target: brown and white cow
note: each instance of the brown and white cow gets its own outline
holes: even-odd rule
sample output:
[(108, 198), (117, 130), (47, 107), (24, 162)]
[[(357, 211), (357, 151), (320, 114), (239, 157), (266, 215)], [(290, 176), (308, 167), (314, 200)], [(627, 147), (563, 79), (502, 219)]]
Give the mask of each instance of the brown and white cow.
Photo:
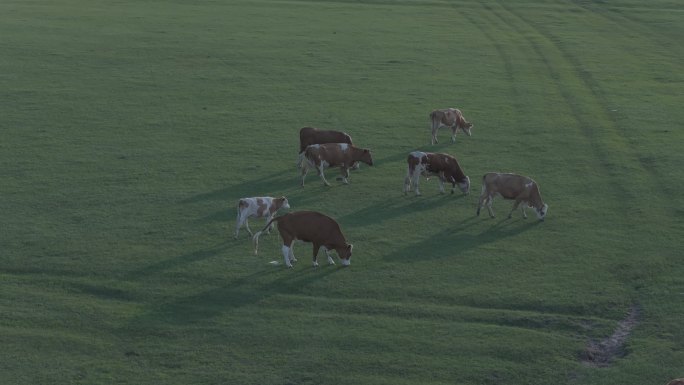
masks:
[(292, 268), (292, 262), (296, 261), (293, 251), (294, 241), (298, 240), (313, 243), (313, 266), (318, 267), (317, 256), (319, 251), (322, 246), (328, 258), (328, 263), (335, 265), (334, 261), (329, 253), (330, 250), (335, 250), (343, 266), (349, 266), (352, 253), (353, 246), (347, 242), (337, 222), (333, 219), (321, 213), (313, 211), (300, 211), (289, 213), (272, 219), (263, 230), (256, 233), (253, 238), (255, 256), (258, 252), (259, 235), (276, 221), (283, 242), (282, 251), (285, 263), (288, 268)]
[(414, 151), (409, 154), (407, 160), (408, 165), (407, 174), (404, 180), (404, 194), (408, 193), (413, 186), (416, 195), (421, 195), (419, 188), (419, 181), (421, 174), (427, 177), (431, 175), (437, 175), (439, 180), (440, 193), (444, 193), (444, 182), (452, 183), (452, 195), (457, 185), (462, 192), (467, 195), (470, 189), (470, 181), (469, 177), (465, 175), (457, 160), (448, 154)]
[(248, 232), (252, 236), (252, 232), (248, 224), (248, 218), (253, 217), (264, 217), (268, 223), (272, 219), (279, 209), (283, 208), (287, 209), (290, 208), (287, 198), (283, 196), (278, 198), (268, 197), (257, 197), (243, 198), (238, 201), (237, 210), (237, 220), (235, 234), (235, 238), (238, 238), (239, 231), (243, 224), (245, 225)]
[(514, 210), (522, 203), (521, 209), (523, 217), (527, 218), (525, 211), (525, 205), (534, 208), (539, 219), (543, 221), (547, 213), (548, 205), (543, 202), (538, 185), (534, 180), (528, 177), (515, 174), (505, 173), (488, 173), (483, 176), (483, 184), (477, 210), (477, 214), (479, 217), (481, 207), (486, 204), (490, 217), (495, 218), (491, 207), (493, 198), (497, 195), (510, 200), (515, 200), (513, 207), (509, 213), (508, 218), (511, 218)]
[(331, 186), (325, 178), (324, 169), (330, 167), (340, 167), (343, 182), (348, 185), (349, 170), (355, 162), (361, 161), (371, 166), (373, 165), (372, 155), (369, 149), (360, 148), (344, 143), (329, 143), (327, 144), (317, 144), (308, 146), (300, 155), (298, 164), (301, 166), (301, 186), (304, 186), (305, 178), (309, 168), (313, 168), (317, 170), (318, 174), (321, 178), (326, 186)]
[(304, 151), (309, 145), (317, 144), (336, 143), (346, 143), (350, 145), (353, 145), (351, 137), (347, 133), (333, 130), (324, 130), (312, 127), (304, 127), (300, 129), (300, 153)]
[(459, 128), (469, 136), (471, 136), (471, 128), (474, 126), (464, 118), (462, 113), (459, 109), (451, 108), (434, 110), (430, 113), (432, 138), (431, 139), (431, 144), (435, 144), (438, 143), (437, 137), (437, 133), (440, 127), (450, 127), (452, 131), (451, 141), (455, 143), (456, 139), (456, 133)]

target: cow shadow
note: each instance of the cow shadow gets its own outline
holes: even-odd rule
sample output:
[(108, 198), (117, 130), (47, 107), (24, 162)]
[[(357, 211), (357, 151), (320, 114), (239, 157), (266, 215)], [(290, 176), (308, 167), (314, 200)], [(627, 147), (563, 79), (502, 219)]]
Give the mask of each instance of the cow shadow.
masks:
[(299, 172), (293, 164), (293, 168), (283, 169), (282, 171), (274, 172), (258, 178), (246, 180), (239, 180), (225, 187), (204, 193), (200, 193), (184, 199), (179, 203), (189, 204), (207, 201), (224, 201), (234, 203), (239, 199), (244, 197), (265, 196), (277, 196), (286, 195), (286, 192), (292, 191), (299, 186)]
[(477, 220), (488, 220), (480, 217), (473, 216), (455, 225), (445, 229), (417, 243), (383, 256), (383, 260), (395, 262), (411, 262), (417, 260), (441, 259), (454, 257), (486, 244), (512, 237), (537, 227), (542, 222), (535, 220), (527, 220), (503, 219), (499, 220), (490, 227), (478, 234), (473, 234), (467, 227)]
[(280, 266), (260, 270), (248, 275), (237, 278), (224, 285), (187, 296), (178, 298), (151, 308), (149, 311), (132, 320), (130, 324), (158, 324), (161, 319), (164, 323), (181, 324), (191, 324), (207, 320), (236, 310), (240, 308), (253, 305), (277, 295), (288, 294), (306, 294), (312, 291), (312, 285), (324, 278), (337, 273), (345, 268), (337, 266), (323, 266), (315, 269), (310, 267), (296, 266), (291, 270)]
[(339, 221), (351, 226), (361, 227), (375, 224), (409, 214), (413, 214), (423, 211), (431, 210), (437, 207), (443, 207), (451, 205), (456, 202), (461, 203), (467, 198), (460, 194), (437, 194), (433, 196), (416, 196), (412, 194), (408, 195), (401, 194), (397, 199), (389, 198), (379, 203), (365, 207), (337, 218)]
[(225, 251), (230, 245), (228, 240), (227, 240), (212, 247), (180, 255), (154, 263), (129, 273), (124, 277), (130, 280), (135, 280), (154, 275), (167, 270), (170, 270), (213, 257)]

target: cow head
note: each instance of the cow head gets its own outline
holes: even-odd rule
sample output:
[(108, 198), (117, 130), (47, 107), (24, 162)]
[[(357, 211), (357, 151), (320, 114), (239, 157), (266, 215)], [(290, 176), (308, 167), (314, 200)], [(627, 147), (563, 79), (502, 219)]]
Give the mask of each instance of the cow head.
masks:
[(337, 250), (338, 255), (343, 266), (349, 266), (353, 248), (353, 244), (346, 244), (345, 247), (341, 248)]
[(544, 219), (546, 215), (548, 210), (548, 205), (546, 204), (542, 204), (544, 205), (538, 208), (535, 207), (535, 211), (539, 220), (544, 221)]
[(469, 194), (470, 186), (470, 180), (468, 176), (466, 176), (462, 181), (457, 183), (459, 187), (459, 189), (464, 193), (462, 194), (467, 195)]
[(362, 152), (360, 160), (361, 161), (369, 165), (369, 166), (373, 166), (373, 162), (372, 155), (369, 149), (363, 149)]
[(473, 126), (473, 124), (464, 120), (464, 124), (461, 127), (464, 132), (469, 136), (471, 136), (471, 129)]
[(281, 202), (282, 200), (281, 208), (288, 209), (290, 208), (289, 202), (285, 196), (281, 196)]

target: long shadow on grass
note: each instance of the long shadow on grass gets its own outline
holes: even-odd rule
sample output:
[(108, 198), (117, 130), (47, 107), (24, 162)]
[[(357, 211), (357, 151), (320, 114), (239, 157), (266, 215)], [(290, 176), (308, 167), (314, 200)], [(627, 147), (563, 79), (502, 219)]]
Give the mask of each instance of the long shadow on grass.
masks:
[(444, 207), (445, 214), (448, 214), (450, 209), (455, 209), (456, 205), (467, 204), (468, 198), (460, 194), (438, 194), (433, 196), (425, 196), (417, 197), (413, 195), (390, 197), (386, 200), (374, 205), (368, 206), (338, 218), (338, 220), (346, 225), (355, 226), (364, 226), (374, 224), (392, 219), (408, 214), (414, 214), (421, 211), (431, 210), (437, 207)]
[(229, 186), (204, 193), (197, 194), (182, 200), (181, 203), (195, 203), (203, 201), (209, 201), (218, 200), (232, 203), (242, 197), (264, 196), (271, 195), (282, 195), (281, 192), (292, 188), (298, 185), (298, 171), (293, 163), (293, 167), (280, 171), (267, 174), (263, 176), (259, 176), (259, 170), (255, 171), (256, 178), (243, 181), (232, 182)]
[(209, 319), (225, 313), (266, 300), (274, 295), (285, 294), (310, 294), (312, 284), (345, 268), (334, 266), (326, 266), (315, 269), (303, 266), (297, 266), (293, 269), (286, 269), (282, 267), (268, 268), (234, 280), (225, 285), (174, 300), (160, 305), (152, 309), (146, 314), (133, 321), (135, 323), (159, 322), (181, 324), (192, 323)]
[(532, 219), (525, 220), (507, 219), (499, 220), (491, 225), (491, 227), (478, 234), (469, 233), (468, 225), (477, 220), (488, 220), (477, 217), (471, 217), (456, 225), (448, 228), (422, 241), (409, 246), (398, 251), (384, 256), (383, 259), (395, 262), (414, 262), (418, 260), (439, 259), (453, 257), (486, 244), (515, 236), (538, 226), (542, 222)]
[(170, 270), (215, 256), (227, 249), (230, 244), (228, 240), (213, 247), (196, 251), (160, 261), (129, 273), (126, 278), (134, 280), (154, 275), (163, 271)]

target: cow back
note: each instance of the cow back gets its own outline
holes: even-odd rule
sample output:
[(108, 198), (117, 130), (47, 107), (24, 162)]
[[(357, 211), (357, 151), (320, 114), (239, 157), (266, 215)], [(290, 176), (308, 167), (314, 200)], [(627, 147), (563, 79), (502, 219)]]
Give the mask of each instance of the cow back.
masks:
[(352, 144), (352, 139), (347, 133), (333, 130), (323, 130), (312, 127), (303, 127), (300, 131), (300, 153), (306, 149), (308, 145), (316, 144), (339, 143), (343, 143)]
[(343, 246), (346, 242), (338, 223), (332, 218), (324, 214), (313, 211), (296, 211), (279, 217), (278, 224), (279, 231), (285, 231), (293, 237), (303, 241), (317, 243), (323, 245), (333, 244)]

